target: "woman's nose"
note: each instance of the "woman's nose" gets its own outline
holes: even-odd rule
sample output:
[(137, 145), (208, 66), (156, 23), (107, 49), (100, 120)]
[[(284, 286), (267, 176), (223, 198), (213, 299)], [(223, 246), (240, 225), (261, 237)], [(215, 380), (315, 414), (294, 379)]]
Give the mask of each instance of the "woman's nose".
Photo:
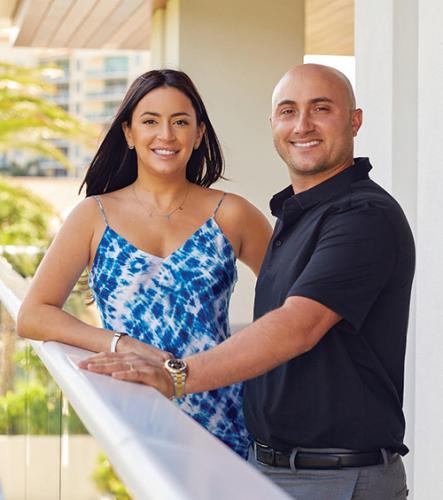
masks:
[(173, 127), (168, 123), (164, 123), (166, 124), (161, 125), (161, 127), (158, 134), (159, 138), (166, 141), (170, 141), (174, 139), (175, 135)]

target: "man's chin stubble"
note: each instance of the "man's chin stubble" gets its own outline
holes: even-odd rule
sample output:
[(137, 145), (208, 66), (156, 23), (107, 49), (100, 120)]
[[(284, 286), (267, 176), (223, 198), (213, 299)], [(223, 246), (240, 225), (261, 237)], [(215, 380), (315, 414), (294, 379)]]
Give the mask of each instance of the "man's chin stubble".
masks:
[(298, 175), (305, 176), (312, 176), (326, 171), (329, 169), (327, 165), (321, 164), (323, 165), (316, 166), (311, 169), (301, 169), (294, 165), (290, 165), (290, 170), (291, 170)]

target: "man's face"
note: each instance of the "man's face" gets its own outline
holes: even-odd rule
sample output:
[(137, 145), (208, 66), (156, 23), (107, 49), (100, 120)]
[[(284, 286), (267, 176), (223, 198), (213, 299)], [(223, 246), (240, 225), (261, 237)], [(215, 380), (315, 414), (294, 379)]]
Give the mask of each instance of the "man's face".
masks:
[(323, 172), (338, 170), (351, 165), (353, 161), (353, 139), (361, 124), (361, 110), (355, 110), (349, 88), (343, 80), (331, 71), (308, 65), (298, 67), (288, 73), (278, 84), (273, 94), (273, 107), (271, 121), (274, 145), (277, 151), (289, 168), (291, 176), (314, 176)]

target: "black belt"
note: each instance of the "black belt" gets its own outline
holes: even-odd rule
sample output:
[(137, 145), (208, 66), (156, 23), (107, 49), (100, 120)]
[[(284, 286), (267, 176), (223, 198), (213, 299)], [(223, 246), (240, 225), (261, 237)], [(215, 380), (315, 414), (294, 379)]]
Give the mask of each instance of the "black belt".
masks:
[(330, 452), (302, 451), (294, 450), (291, 452), (281, 452), (258, 442), (254, 442), (254, 451), (256, 460), (260, 463), (276, 467), (291, 468), (290, 461), (291, 455), (295, 455), (293, 459), (295, 468), (304, 469), (337, 469), (345, 467), (360, 467), (376, 465), (384, 463), (384, 459), (380, 450), (371, 452), (360, 452), (354, 451), (344, 452)]

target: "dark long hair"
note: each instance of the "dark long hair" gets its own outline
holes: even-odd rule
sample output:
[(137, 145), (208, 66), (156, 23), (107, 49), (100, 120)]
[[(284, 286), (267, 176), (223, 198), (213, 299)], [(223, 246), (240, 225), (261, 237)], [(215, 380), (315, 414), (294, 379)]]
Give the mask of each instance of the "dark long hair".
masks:
[(204, 122), (205, 128), (204, 136), (198, 149), (194, 150), (186, 166), (186, 177), (190, 182), (207, 187), (223, 176), (224, 162), (219, 142), (209, 118), (203, 102), (195, 86), (189, 77), (183, 72), (170, 69), (150, 71), (141, 75), (132, 83), (125, 96), (108, 131), (105, 136), (87, 171), (79, 191), (86, 185), (86, 196), (100, 194), (117, 190), (132, 184), (137, 179), (137, 159), (135, 150), (129, 150), (122, 129), (122, 125), (125, 121), (130, 125), (134, 109), (140, 100), (149, 92), (159, 87), (172, 87), (177, 89), (189, 98), (195, 111), (198, 125)]

